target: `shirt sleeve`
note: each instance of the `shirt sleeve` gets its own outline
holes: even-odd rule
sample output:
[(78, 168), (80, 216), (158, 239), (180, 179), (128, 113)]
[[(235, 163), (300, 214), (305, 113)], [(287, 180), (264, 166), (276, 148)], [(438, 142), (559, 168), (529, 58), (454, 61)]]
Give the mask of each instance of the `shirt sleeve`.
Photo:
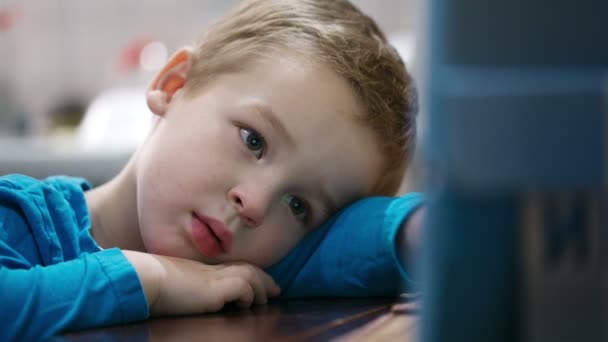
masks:
[(0, 301), (2, 305), (0, 312), (0, 340), (44, 340), (65, 330), (75, 330), (123, 323), (146, 319), (149, 314), (147, 302), (135, 270), (120, 250), (115, 248), (93, 253), (86, 253), (77, 259), (48, 266), (37, 266), (27, 269), (11, 269), (0, 265)]
[(401, 197), (372, 197), (361, 200), (344, 209), (307, 237), (281, 261), (267, 270), (282, 289), (282, 297), (312, 297), (335, 296), (351, 297), (388, 296), (396, 295), (415, 286), (407, 270), (397, 256), (397, 234), (401, 225), (424, 201), (420, 193), (411, 193)]

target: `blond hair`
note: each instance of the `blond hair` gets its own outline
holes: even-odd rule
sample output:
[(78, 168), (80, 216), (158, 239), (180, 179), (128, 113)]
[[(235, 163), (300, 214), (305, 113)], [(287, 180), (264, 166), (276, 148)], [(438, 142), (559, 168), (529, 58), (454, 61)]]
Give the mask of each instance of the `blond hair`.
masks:
[(415, 137), (415, 116), (417, 109), (416, 91), (413, 82), (397, 52), (388, 42), (374, 21), (346, 0), (249, 0), (211, 26), (195, 47), (189, 79), (185, 86), (186, 94), (195, 92), (219, 74), (238, 71), (247, 68), (256, 57), (263, 57), (286, 48), (302, 53), (328, 66), (349, 83), (363, 108), (356, 119), (374, 131), (383, 162), (381, 176), (377, 181), (370, 195), (394, 195), (398, 189), (414, 149)]

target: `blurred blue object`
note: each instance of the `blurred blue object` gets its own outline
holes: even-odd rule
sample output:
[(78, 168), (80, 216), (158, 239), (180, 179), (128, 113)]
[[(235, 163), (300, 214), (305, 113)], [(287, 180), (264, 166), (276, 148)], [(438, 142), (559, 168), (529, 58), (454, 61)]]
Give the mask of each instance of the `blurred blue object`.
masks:
[(429, 50), (428, 79), (429, 129), (423, 150), (430, 174), (428, 178), (429, 198), (422, 270), (424, 292), (421, 336), (423, 341), (608, 341), (604, 312), (607, 308), (606, 234), (608, 207), (606, 188), (608, 181), (608, 36), (605, 29), (608, 18), (608, 1), (513, 1), (432, 0), (429, 5)]

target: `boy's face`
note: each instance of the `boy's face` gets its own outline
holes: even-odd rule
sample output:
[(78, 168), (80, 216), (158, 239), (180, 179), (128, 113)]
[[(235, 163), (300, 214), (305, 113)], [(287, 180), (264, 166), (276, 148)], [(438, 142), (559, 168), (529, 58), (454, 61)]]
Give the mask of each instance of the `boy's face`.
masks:
[(256, 63), (244, 72), (220, 75), (193, 97), (175, 96), (149, 139), (140, 152), (136, 166), (139, 221), (142, 239), (148, 252), (216, 263), (241, 260), (265, 267), (279, 261), (308, 232), (321, 224), (338, 209), (352, 201), (368, 194), (379, 174), (380, 159), (372, 131), (355, 123), (354, 116), (360, 109), (348, 84), (327, 68), (307, 62), (304, 58), (287, 54), (275, 60)]

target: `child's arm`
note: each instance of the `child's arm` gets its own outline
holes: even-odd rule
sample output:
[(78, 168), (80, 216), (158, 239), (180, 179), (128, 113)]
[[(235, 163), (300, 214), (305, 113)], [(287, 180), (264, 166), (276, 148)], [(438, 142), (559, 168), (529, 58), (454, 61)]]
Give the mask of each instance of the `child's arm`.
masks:
[(28, 268), (15, 268), (22, 261), (18, 255), (11, 253), (12, 249), (0, 241), (0, 248), (3, 252), (0, 262), (0, 301), (2, 305), (0, 312), (0, 340), (45, 340), (53, 335), (65, 330), (75, 330), (105, 325), (122, 324), (131, 321), (148, 318), (148, 308), (135, 273), (129, 263), (118, 249), (110, 249), (96, 253), (83, 255), (77, 259), (46, 266), (39, 265)]
[(412, 215), (423, 203), (422, 194), (412, 193), (401, 197), (376, 197), (364, 199), (353, 204), (333, 217), (316, 231), (307, 236), (288, 256), (268, 270), (283, 290), (283, 296), (292, 297), (319, 296), (379, 296), (396, 295), (404, 289), (411, 290), (415, 285), (400, 258), (398, 254), (409, 255), (407, 244), (402, 252), (398, 252), (399, 240), (404, 239), (414, 241), (417, 234), (408, 234), (410, 221), (415, 231), (421, 220)]
[(13, 262), (7, 257), (0, 258), (0, 298), (2, 305), (0, 312), (0, 340), (43, 340), (61, 332), (126, 323), (145, 319), (150, 315), (184, 314), (217, 311), (227, 302), (235, 301), (242, 306), (265, 303), (268, 296), (278, 295), (280, 291), (269, 275), (251, 265), (239, 264), (210, 266), (188, 260), (115, 249), (109, 249), (101, 252), (85, 254), (80, 258), (47, 266), (37, 266), (27, 269), (12, 269), (5, 266)]
[(124, 251), (125, 256), (134, 267), (141, 282), (152, 316), (158, 316), (176, 314), (190, 314), (216, 311), (222, 308), (226, 302), (234, 302), (243, 307), (248, 307), (253, 304), (266, 304), (268, 296), (276, 296), (281, 292), (271, 277), (260, 269), (252, 265), (244, 263), (236, 263), (217, 265), (207, 265), (196, 261), (179, 258), (163, 256), (131, 251)]
[[(251, 265), (241, 264), (210, 266), (184, 259), (158, 256), (137, 252), (109, 249), (105, 251), (84, 255), (80, 258), (47, 266), (37, 266), (27, 269), (9, 269), (3, 262), (0, 268), (0, 288), (2, 307), (0, 314), (1, 327), (0, 340), (31, 340), (46, 339), (59, 332), (126, 323), (145, 319), (150, 315), (181, 314), (217, 311), (227, 302), (236, 301), (245, 307), (254, 303), (265, 303), (268, 296), (278, 295), (279, 289), (268, 275)], [(142, 295), (138, 274), (146, 296)], [(10, 264), (10, 259), (0, 260)]]

